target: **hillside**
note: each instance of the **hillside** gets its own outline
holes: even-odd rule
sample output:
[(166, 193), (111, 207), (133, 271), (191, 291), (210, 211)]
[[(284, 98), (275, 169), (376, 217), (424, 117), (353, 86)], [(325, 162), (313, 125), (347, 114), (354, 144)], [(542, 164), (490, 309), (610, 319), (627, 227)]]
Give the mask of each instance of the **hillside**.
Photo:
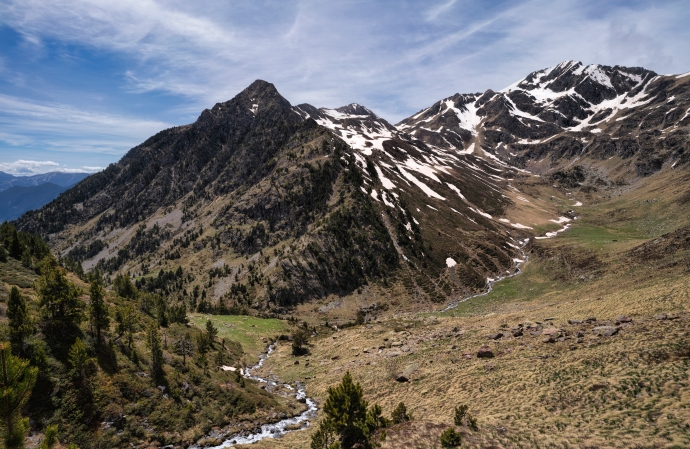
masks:
[[(94, 317), (94, 287), (99, 281), (96, 275), (84, 281), (60, 267), (40, 238), (18, 233), (6, 222), (0, 228), (0, 337), (11, 343), (12, 353), (29, 361), (39, 371), (24, 414), (31, 419), (31, 433), (26, 445), (32, 448), (43, 440), (49, 426), (57, 425), (59, 442), (66, 448), (71, 443), (81, 448), (115, 447), (188, 446), (199, 441), (215, 442), (209, 436), (214, 428), (238, 432), (300, 413), (304, 407), (288, 392), (281, 396), (270, 394), (255, 381), (239, 376), (240, 368), (255, 364), (264, 347), (262, 341), (293, 332), (293, 326), (287, 321), (254, 319), (251, 324), (261, 321), (260, 329), (228, 331), (227, 327), (244, 328), (249, 317), (238, 317), (233, 321), (214, 321), (216, 334), (209, 333), (208, 316), (195, 316), (198, 327), (189, 325), (185, 310), (167, 306), (163, 298), (138, 291), (127, 278), (119, 278), (115, 290), (103, 294), (103, 320), (97, 333)], [(15, 289), (24, 304), (24, 314), (18, 314), (10, 299)], [(155, 373), (152, 334), (160, 352), (160, 374)], [(4, 247), (21, 254), (21, 260), (5, 252)]]
[[(687, 181), (687, 174), (676, 172), (670, 178), (652, 179), (646, 187), (579, 209), (579, 218), (567, 232), (553, 238), (534, 241), (526, 250), (530, 259), (522, 274), (496, 284), (490, 294), (469, 300), (443, 313), (401, 314), (359, 326), (328, 332), (313, 341), (309, 355), (300, 358), (298, 366), (286, 345), (280, 345), (262, 371), (262, 376), (306, 381), (308, 393), (323, 404), (330, 388), (338, 383), (347, 370), (361, 383), (366, 400), (379, 404), (388, 417), (400, 401), (405, 402), (414, 420), (387, 428), (383, 448), (416, 448), (439, 447), (441, 431), (453, 426), (463, 435), (463, 447), (486, 448), (566, 447), (577, 448), (681, 448), (690, 445), (687, 431), (688, 371), (688, 277), (690, 250), (686, 241), (690, 222), (684, 196), (675, 186)], [(253, 448), (300, 448), (309, 446), (314, 430), (289, 434), (278, 443), (266, 440)], [(478, 431), (453, 424), (453, 407), (465, 404), (478, 421)]]
[[(132, 150), (118, 162), (84, 180), (41, 209), (27, 213), (15, 222), (19, 229), (43, 235), (81, 290), (101, 271), (106, 278), (109, 306), (116, 310), (131, 302), (141, 323), (158, 323), (160, 334), (178, 342), (185, 329), (200, 335), (208, 318), (218, 327), (230, 360), (237, 366), (262, 361), (242, 379), (205, 371), (202, 359), (187, 374), (199, 380), (187, 395), (179, 395), (166, 415), (166, 398), (147, 381), (131, 378), (148, 395), (133, 396), (125, 414), (136, 416), (124, 435), (103, 429), (69, 430), (70, 435), (96, 435), (115, 446), (135, 443), (210, 446), (256, 440), (270, 432), (257, 426), (306, 409), (294, 404), (296, 386), (306, 407), (315, 400), (320, 411), (305, 430), (298, 422), (251, 446), (257, 448), (308, 448), (328, 416), (327, 400), (348, 371), (361, 386), (363, 397), (388, 417), (404, 401), (412, 419), (393, 424), (381, 419), (366, 436), (382, 448), (439, 447), (442, 432), (452, 427), (462, 436), (464, 448), (688, 448), (688, 271), (690, 267), (690, 175), (688, 161), (690, 74), (661, 76), (642, 68), (582, 64), (570, 61), (533, 73), (501, 91), (452, 95), (394, 125), (364, 106), (355, 103), (334, 109), (290, 104), (269, 82), (257, 81), (229, 101), (202, 112), (196, 123), (160, 132)], [(15, 282), (29, 298), (39, 260), (49, 249), (36, 237), (19, 233), (36, 254), (5, 242), (13, 257), (3, 266), (3, 291)], [(241, 389), (242, 404), (255, 404), (255, 412), (214, 415), (206, 402)], [(114, 325), (108, 330), (121, 372), (137, 377), (136, 363)], [(179, 350), (165, 349), (164, 372), (173, 386), (184, 387)], [(479, 426), (453, 422), (455, 407), (466, 405)], [(142, 325), (134, 336), (136, 354), (149, 354)], [(64, 372), (66, 359), (51, 348), (56, 373)], [(98, 380), (108, 385), (107, 365), (99, 365)], [(111, 398), (129, 389), (112, 381)], [(144, 418), (152, 409), (157, 422)]]
[[(431, 148), (402, 134), (379, 144), (381, 151), (355, 151), (329, 129), (308, 117), (303, 106), (293, 108), (271, 85), (258, 80), (234, 99), (203, 112), (195, 124), (163, 131), (129, 152), (120, 162), (88, 178), (39, 211), (26, 214), (17, 222), (20, 229), (43, 234), (59, 253), (80, 263), (86, 271), (97, 267), (109, 274), (130, 272), (142, 288), (157, 291), (155, 277), (182, 267), (193, 272), (196, 279), (165, 293), (198, 310), (248, 306), (278, 312), (307, 300), (349, 294), (371, 282), (401, 291), (407, 308), (427, 308), (483, 289), (487, 278), (515, 268), (520, 231), (490, 217), (502, 214), (511, 201), (505, 194), (511, 176), (524, 176), (520, 172), (497, 166), (471, 154), (456, 155)], [(346, 126), (360, 126), (362, 109), (346, 110)], [(422, 176), (431, 178), (436, 184), (432, 190)], [(558, 218), (554, 208), (547, 218)]]
[[(165, 130), (130, 151), (121, 161), (86, 179), (40, 211), (32, 212), (18, 220), (19, 228), (45, 236), (53, 248), (88, 271), (96, 267), (109, 274), (130, 273), (145, 290), (161, 291), (152, 274), (160, 277), (181, 267), (195, 273), (195, 279), (166, 292), (173, 300), (204, 311), (243, 306), (281, 314), (300, 303), (316, 300), (343, 305), (339, 298), (352, 297), (344, 315), (325, 313), (324, 318), (340, 322), (360, 309), (432, 310), (483, 290), (493, 280), (515, 272), (523, 257), (521, 247), (530, 236), (550, 236), (568, 227), (577, 216), (577, 208), (645, 185), (651, 177), (686, 169), (689, 75), (660, 76), (646, 69), (589, 65), (569, 61), (531, 74), (502, 91), (450, 96), (394, 126), (362, 105), (353, 104), (334, 109), (290, 104), (271, 84), (258, 80), (231, 100), (204, 111), (194, 124)], [(585, 194), (577, 200), (571, 199), (576, 192)]]

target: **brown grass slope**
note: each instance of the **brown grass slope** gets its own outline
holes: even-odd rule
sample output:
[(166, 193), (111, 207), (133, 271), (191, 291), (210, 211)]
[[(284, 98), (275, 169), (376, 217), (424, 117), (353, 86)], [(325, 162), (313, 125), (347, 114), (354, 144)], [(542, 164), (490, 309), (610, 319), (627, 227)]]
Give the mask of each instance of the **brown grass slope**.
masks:
[[(295, 366), (287, 348), (282, 345), (264, 369), (284, 379), (304, 379), (309, 393), (323, 402), (328, 387), (336, 384), (347, 370), (362, 384), (367, 400), (380, 403), (387, 415), (402, 400), (414, 414), (414, 423), (389, 429), (382, 447), (440, 447), (439, 433), (451, 425), (454, 406), (467, 403), (478, 419), (480, 430), (476, 433), (464, 428), (466, 447), (529, 448), (680, 448), (689, 446), (690, 364), (689, 312), (688, 247), (684, 243), (689, 218), (687, 206), (680, 206), (687, 183), (683, 173), (668, 171), (650, 177), (634, 191), (610, 198), (605, 194), (592, 205), (583, 207), (572, 229), (556, 238), (534, 242), (523, 274), (496, 285), (492, 294), (471, 300), (444, 314), (392, 314), (368, 325), (327, 333), (314, 341), (309, 355)], [(307, 447), (311, 431), (293, 433), (278, 441), (267, 441), (256, 447)], [(489, 360), (476, 357), (480, 347), (488, 347), (495, 356)], [(410, 381), (398, 383), (393, 376), (404, 372)], [(575, 192), (583, 199), (591, 193)]]

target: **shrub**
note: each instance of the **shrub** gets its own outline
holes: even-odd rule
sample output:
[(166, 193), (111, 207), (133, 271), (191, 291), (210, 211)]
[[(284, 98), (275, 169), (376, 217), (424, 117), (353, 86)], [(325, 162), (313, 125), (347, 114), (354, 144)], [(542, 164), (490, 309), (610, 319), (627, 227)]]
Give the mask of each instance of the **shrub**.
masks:
[(298, 330), (292, 334), (292, 355), (297, 356), (303, 355), (307, 353), (307, 349), (305, 346), (308, 342), (308, 337), (305, 331)]
[(411, 421), (413, 417), (407, 413), (407, 409), (404, 403), (402, 402), (397, 406), (392, 413), (392, 420), (393, 424), (398, 424), (404, 422)]
[(469, 429), (474, 431), (478, 431), (478, 427), (476, 418), (468, 412), (468, 405), (464, 404), (455, 407), (454, 417), (454, 421), (455, 425), (460, 426), (466, 425)]
[(461, 435), (452, 428), (447, 428), (441, 435), (440, 441), (443, 448), (454, 448), (460, 446), (462, 442)]

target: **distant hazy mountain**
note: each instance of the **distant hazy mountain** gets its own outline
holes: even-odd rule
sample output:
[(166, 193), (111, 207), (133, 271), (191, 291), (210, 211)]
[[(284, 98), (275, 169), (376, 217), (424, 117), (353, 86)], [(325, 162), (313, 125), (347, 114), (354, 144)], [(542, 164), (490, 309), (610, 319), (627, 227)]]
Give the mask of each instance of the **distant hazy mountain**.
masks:
[(15, 186), (0, 192), (0, 222), (15, 220), (27, 211), (39, 208), (56, 198), (63, 192), (69, 188), (48, 182), (41, 184), (29, 187)]
[(49, 182), (57, 186), (66, 187), (72, 186), (87, 177), (90, 173), (76, 173), (52, 172), (31, 176), (16, 176), (2, 172), (0, 172), (0, 191), (6, 190), (14, 186), (27, 187), (40, 185)]

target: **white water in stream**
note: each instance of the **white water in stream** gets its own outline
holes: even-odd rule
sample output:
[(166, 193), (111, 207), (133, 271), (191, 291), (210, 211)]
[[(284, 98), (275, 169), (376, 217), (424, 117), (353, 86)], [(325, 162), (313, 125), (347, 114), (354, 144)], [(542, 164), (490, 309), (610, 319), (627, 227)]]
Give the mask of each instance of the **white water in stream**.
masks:
[[(487, 290), (484, 292), (464, 298), (458, 301), (452, 302), (440, 311), (443, 313), (456, 307), (461, 303), (465, 302), (471, 299), (487, 295), (492, 292), (495, 283), (518, 275), (522, 273), (520, 266), (523, 263), (528, 262), (529, 258), (523, 250), (531, 238), (528, 238), (523, 241), (518, 249), (520, 252), (522, 257), (522, 261), (516, 261), (516, 271), (513, 273), (493, 279), (487, 279)], [(566, 231), (570, 228), (571, 224), (566, 224), (563, 228), (556, 231), (546, 233), (545, 236), (537, 237), (533, 237), (536, 239), (546, 239), (555, 237), (559, 234)], [(577, 217), (573, 218), (577, 220)]]
[[(225, 441), (220, 445), (211, 449), (219, 449), (230, 448), (237, 444), (251, 444), (267, 438), (279, 438), (292, 430), (286, 430), (287, 426), (294, 428), (295, 425), (302, 424), (299, 430), (309, 427), (309, 419), (316, 416), (317, 406), (314, 400), (306, 396), (305, 386), (298, 382), (294, 387), (288, 384), (282, 384), (287, 389), (293, 391), (296, 399), (304, 399), (308, 409), (296, 416), (284, 419), (275, 423), (262, 425), (259, 431), (245, 431), (238, 434), (227, 436)], [(244, 378), (254, 380), (261, 383), (265, 383), (269, 386), (277, 386), (278, 383), (250, 374), (251, 372), (261, 367), (265, 361), (275, 349), (275, 343), (268, 347), (266, 352), (260, 355), (259, 362), (254, 366), (245, 368), (242, 374)], [(191, 446), (190, 449), (198, 449), (198, 446)]]
[(470, 296), (462, 299), (458, 301), (452, 302), (447, 306), (441, 310), (441, 313), (446, 312), (456, 307), (461, 303), (465, 302), (471, 299), (487, 295), (492, 292), (493, 287), (495, 283), (511, 277), (518, 276), (521, 272), (520, 265), (527, 262), (529, 260), (529, 256), (526, 255), (522, 249), (526, 245), (529, 240), (529, 237), (522, 245), (519, 249), (523, 258), (524, 262), (516, 262), (516, 270), (514, 273), (493, 279), (487, 280), (487, 289), (485, 292)]

